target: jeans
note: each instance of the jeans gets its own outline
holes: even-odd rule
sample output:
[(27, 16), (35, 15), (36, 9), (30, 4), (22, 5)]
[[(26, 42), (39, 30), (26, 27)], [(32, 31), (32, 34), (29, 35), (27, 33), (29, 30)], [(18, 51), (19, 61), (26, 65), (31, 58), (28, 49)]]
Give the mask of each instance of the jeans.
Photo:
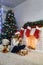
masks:
[(24, 46), (26, 45), (21, 45), (17, 46), (14, 46), (11, 52), (14, 53), (18, 52), (26, 47)]

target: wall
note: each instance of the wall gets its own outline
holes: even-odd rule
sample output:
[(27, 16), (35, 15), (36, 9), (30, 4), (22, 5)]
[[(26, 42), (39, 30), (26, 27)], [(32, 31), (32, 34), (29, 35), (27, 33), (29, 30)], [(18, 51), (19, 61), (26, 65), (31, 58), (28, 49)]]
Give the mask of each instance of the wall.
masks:
[(32, 21), (41, 20), (43, 19), (43, 0), (26, 0), (26, 1), (14, 8), (16, 20), (17, 20), (19, 28), (19, 30), (21, 26), (28, 21)]
[[(43, 20), (43, 0), (26, 0), (25, 2), (21, 4), (14, 8), (15, 16), (20, 30), (21, 26), (24, 26), (22, 25), (28, 21), (32, 21)], [(41, 51), (43, 51), (43, 28), (41, 28), (41, 30), (40, 39), (38, 40), (40, 40), (38, 44), (37, 42), (38, 45), (38, 48), (37, 49)]]

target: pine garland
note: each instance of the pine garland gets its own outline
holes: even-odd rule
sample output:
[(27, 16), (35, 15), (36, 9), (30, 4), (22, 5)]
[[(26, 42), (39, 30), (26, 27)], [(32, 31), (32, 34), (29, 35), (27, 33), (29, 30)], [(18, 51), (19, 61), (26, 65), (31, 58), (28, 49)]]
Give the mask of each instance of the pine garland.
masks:
[(33, 28), (37, 27), (35, 26), (43, 27), (43, 20), (39, 20), (41, 21), (29, 22), (25, 23), (23, 26), (23, 28), (27, 28), (27, 26), (29, 26)]

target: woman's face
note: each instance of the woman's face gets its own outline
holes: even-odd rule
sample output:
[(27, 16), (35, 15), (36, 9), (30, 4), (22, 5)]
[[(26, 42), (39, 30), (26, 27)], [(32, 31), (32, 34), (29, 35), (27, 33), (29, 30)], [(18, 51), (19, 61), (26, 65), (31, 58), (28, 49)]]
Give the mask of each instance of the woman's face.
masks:
[(19, 38), (19, 42), (22, 42), (22, 38)]
[(18, 34), (18, 37), (20, 37), (20, 34)]

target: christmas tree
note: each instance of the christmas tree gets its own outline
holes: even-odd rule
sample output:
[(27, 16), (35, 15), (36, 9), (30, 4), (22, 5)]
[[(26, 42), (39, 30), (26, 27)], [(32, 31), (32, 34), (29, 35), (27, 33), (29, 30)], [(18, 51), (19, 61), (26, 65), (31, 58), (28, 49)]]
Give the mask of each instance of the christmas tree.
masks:
[(11, 37), (14, 35), (18, 28), (16, 22), (16, 20), (14, 16), (14, 12), (12, 10), (8, 10), (7, 14), (6, 15), (5, 23), (3, 23), (2, 30), (2, 39), (6, 38), (7, 39), (11, 40)]

